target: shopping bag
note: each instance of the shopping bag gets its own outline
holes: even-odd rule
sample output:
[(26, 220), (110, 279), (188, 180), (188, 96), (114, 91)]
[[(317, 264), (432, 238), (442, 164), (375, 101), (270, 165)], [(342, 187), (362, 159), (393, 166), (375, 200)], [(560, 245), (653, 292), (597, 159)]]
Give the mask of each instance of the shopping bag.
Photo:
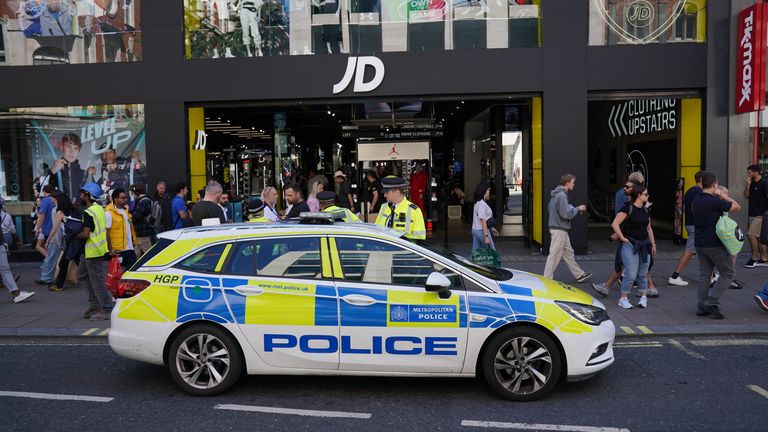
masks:
[(483, 247), (485, 248), (474, 249), (472, 252), (472, 261), (477, 264), (481, 265), (490, 266), (500, 266), (501, 262), (498, 253), (493, 249), (489, 247)]
[(77, 278), (78, 264), (73, 260), (69, 262), (66, 277), (66, 281), (75, 286), (77, 286), (78, 282)]
[(122, 272), (120, 260), (119, 256), (113, 256), (109, 261), (107, 274), (106, 281), (106, 286), (108, 290), (116, 296), (117, 296), (117, 293), (119, 282), (122, 276)]
[(741, 251), (745, 238), (742, 232), (738, 226), (737, 222), (727, 216), (721, 216), (716, 225), (716, 233), (730, 255), (736, 255)]

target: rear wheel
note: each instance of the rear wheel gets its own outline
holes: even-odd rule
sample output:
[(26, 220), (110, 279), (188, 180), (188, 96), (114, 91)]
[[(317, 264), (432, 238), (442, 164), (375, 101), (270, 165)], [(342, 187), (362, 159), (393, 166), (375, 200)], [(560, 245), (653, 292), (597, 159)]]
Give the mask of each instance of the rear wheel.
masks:
[(172, 377), (176, 384), (188, 393), (199, 396), (209, 396), (219, 394), (229, 389), (239, 378), (243, 369), (243, 362), (236, 342), (230, 334), (215, 326), (203, 324), (196, 324), (180, 332), (173, 341), (168, 352), (167, 364)]
[(534, 328), (522, 327), (504, 330), (492, 338), (484, 350), (482, 360), (482, 368), (484, 377), (489, 386), (498, 394), (505, 398), (517, 401), (528, 401), (541, 398), (551, 391), (556, 385), (559, 379), (562, 365), (561, 355), (552, 338), (542, 331)]

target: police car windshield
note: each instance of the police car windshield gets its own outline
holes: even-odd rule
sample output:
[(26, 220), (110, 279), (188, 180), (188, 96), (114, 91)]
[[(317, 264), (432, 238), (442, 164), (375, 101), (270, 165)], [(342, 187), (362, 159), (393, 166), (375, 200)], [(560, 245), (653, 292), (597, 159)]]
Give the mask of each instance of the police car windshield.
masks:
[(498, 281), (503, 281), (512, 279), (513, 275), (511, 271), (498, 267), (480, 265), (472, 262), (468, 259), (453, 252), (448, 249), (429, 242), (425, 240), (413, 240), (414, 243), (446, 258), (487, 278)]

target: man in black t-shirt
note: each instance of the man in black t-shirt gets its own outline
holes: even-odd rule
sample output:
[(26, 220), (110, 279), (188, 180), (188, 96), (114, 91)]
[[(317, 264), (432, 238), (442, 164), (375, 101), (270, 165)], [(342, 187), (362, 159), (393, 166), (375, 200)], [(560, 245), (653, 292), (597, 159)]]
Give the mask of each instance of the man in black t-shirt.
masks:
[[(703, 172), (701, 177), (702, 191), (693, 201), (692, 207), (695, 236), (694, 242), (700, 265), (698, 289), (698, 316), (708, 316), (714, 319), (724, 319), (718, 308), (720, 298), (725, 290), (732, 282), (734, 275), (734, 261), (718, 237), (716, 231), (716, 224), (724, 212), (737, 212), (741, 210), (741, 206), (729, 196), (721, 194), (718, 190), (718, 181), (714, 174), (707, 172)], [(720, 272), (720, 279), (710, 286), (712, 273), (715, 268)]]
[(204, 219), (218, 219), (221, 224), (226, 223), (225, 215), (221, 207), (218, 203), (223, 191), (222, 186), (216, 182), (210, 182), (204, 190), (204, 197), (192, 208), (192, 219), (194, 226), (201, 226)]
[(749, 220), (747, 237), (749, 241), (752, 253), (751, 259), (746, 263), (745, 267), (752, 268), (759, 266), (763, 267), (768, 266), (768, 246), (761, 245), (758, 240), (760, 236), (763, 219), (763, 215), (768, 209), (768, 181), (762, 178), (760, 166), (755, 164), (748, 167), (747, 172), (746, 182), (743, 195), (748, 201), (748, 212)]
[(684, 211), (684, 223), (688, 236), (685, 249), (678, 262), (675, 271), (668, 280), (669, 285), (687, 286), (688, 282), (682, 279), (680, 275), (695, 254), (694, 238), (695, 228), (693, 225), (693, 219), (692, 206), (694, 199), (702, 192), (701, 183), (701, 178), (703, 171), (699, 171), (693, 176), (697, 184), (686, 191), (683, 201)]
[(292, 206), (289, 212), (285, 215), (285, 219), (298, 218), (302, 212), (311, 212), (308, 204), (303, 198), (300, 186), (296, 183), (287, 185), (284, 192), (286, 201)]

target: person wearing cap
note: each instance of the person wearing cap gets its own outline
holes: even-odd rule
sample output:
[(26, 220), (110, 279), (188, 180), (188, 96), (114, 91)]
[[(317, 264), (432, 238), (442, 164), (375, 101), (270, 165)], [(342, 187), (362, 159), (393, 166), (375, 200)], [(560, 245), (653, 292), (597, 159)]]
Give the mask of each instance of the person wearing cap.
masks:
[(400, 177), (390, 176), (382, 179), (383, 193), (388, 205), (383, 206), (380, 211), (375, 223), (379, 226), (391, 228), (397, 231), (402, 232), (404, 237), (408, 239), (426, 239), (426, 230), (423, 215), (420, 208), (416, 205), (412, 203), (404, 196), (403, 189), (405, 185), (405, 180)]
[(263, 211), (266, 206), (261, 199), (255, 199), (248, 202), (248, 222), (257, 223), (271, 223), (272, 221), (268, 218), (264, 216)]
[(2, 209), (6, 201), (0, 196), (0, 276), (3, 284), (13, 297), (14, 303), (19, 303), (35, 295), (35, 292), (20, 291), (16, 283), (18, 277), (13, 276), (8, 260), (9, 249), (10, 245), (7, 242), (8, 235), (17, 247), (21, 247), (21, 242), (18, 237), (15, 226), (10, 215)]
[(354, 213), (355, 208), (350, 184), (346, 179), (346, 175), (341, 171), (336, 171), (334, 174), (334, 180), (336, 184), (337, 193), (339, 200), (339, 206), (346, 209), (350, 209)]
[(337, 195), (330, 191), (324, 191), (317, 194), (317, 197), (321, 212), (328, 212), (330, 213), (341, 212), (345, 215), (341, 218), (344, 222), (357, 223), (362, 221), (349, 209), (339, 207), (335, 205)]
[(77, 275), (78, 285), (85, 287), (89, 297), (89, 307), (83, 314), (83, 318), (89, 318), (94, 321), (109, 319), (113, 304), (111, 295), (106, 287), (107, 262), (104, 258), (108, 253), (106, 222), (106, 216), (104, 208), (96, 202), (101, 193), (101, 187), (95, 183), (91, 182), (83, 186), (80, 190), (80, 199), (85, 209), (82, 216), (83, 230), (75, 236), (76, 239), (85, 240), (84, 256), (81, 257), (78, 267)]

